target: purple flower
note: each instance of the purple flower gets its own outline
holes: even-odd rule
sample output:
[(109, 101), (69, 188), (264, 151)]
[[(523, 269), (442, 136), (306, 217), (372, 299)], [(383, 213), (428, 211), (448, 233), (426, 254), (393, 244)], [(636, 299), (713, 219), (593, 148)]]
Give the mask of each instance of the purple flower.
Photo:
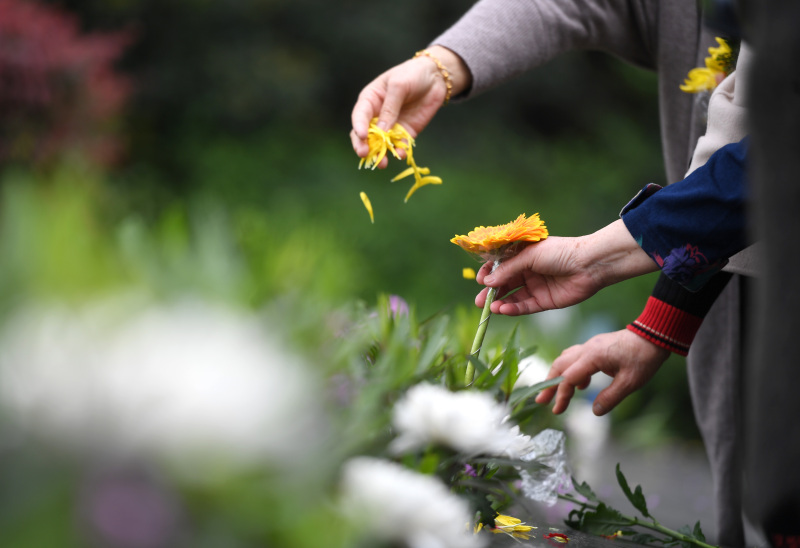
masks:
[(402, 298), (396, 295), (391, 295), (389, 298), (389, 309), (391, 313), (393, 318), (397, 318), (399, 316), (404, 316), (408, 315), (409, 311), (409, 307), (406, 301)]
[(163, 484), (146, 472), (135, 470), (112, 470), (101, 473), (87, 484), (82, 503), (82, 516), (88, 535), (102, 545), (117, 548), (166, 548), (174, 543), (181, 530), (181, 509), (175, 496)]

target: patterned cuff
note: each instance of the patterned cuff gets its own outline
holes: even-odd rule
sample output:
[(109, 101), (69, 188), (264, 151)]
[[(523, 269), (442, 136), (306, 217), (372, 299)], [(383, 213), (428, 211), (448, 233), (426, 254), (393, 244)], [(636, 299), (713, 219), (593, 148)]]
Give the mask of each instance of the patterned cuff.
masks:
[(651, 296), (648, 300), (644, 310), (637, 320), (627, 326), (627, 329), (643, 337), (656, 345), (669, 350), (682, 356), (686, 356), (690, 346), (704, 318), (702, 318), (675, 307)]

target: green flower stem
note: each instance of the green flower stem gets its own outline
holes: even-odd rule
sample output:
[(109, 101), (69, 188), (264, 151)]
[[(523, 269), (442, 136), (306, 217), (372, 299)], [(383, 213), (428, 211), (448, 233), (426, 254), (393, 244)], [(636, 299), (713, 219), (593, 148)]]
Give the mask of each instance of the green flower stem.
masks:
[[(703, 548), (719, 548), (703, 542), (695, 538), (673, 530), (663, 526), (654, 519), (651, 521), (644, 521), (635, 517), (631, 517), (620, 514), (622, 518), (629, 521), (629, 526), (638, 526), (658, 532), (676, 540), (694, 545)], [(558, 494), (558, 498), (591, 509), (596, 510), (597, 506), (587, 502), (578, 499), (568, 494)]]
[[(496, 288), (489, 288), (487, 294), (485, 303), (477, 330), (470, 353), (470, 357), (478, 358), (483, 342), (491, 313), (490, 307), (495, 298), (497, 292)], [(469, 386), (473, 382), (474, 376), (474, 365), (468, 360), (465, 377), (465, 385)], [(500, 263), (500, 259), (494, 261), (491, 273), (494, 272)]]

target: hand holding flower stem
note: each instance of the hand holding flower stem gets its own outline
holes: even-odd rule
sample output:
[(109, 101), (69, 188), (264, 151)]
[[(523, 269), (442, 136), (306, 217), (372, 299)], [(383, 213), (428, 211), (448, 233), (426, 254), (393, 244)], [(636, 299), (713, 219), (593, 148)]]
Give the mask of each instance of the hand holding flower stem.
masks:
[[(451, 241), (469, 253), (480, 256), (485, 260), (493, 261), (492, 273), (496, 269), (503, 259), (515, 253), (517, 249), (516, 243), (535, 242), (547, 238), (548, 233), (546, 228), (537, 213), (528, 218), (523, 213), (513, 221), (504, 225), (493, 227), (478, 226), (467, 235), (455, 236)], [(482, 346), (491, 312), (491, 305), (496, 295), (497, 288), (489, 288), (476, 335), (470, 353), (470, 358), (477, 358)], [(474, 364), (468, 360), (465, 377), (465, 385), (469, 386), (473, 382), (474, 374)]]

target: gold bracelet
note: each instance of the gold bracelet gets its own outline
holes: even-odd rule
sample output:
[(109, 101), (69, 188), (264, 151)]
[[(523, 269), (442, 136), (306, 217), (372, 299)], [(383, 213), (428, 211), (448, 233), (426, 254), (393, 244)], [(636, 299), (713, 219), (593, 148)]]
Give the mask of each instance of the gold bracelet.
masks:
[(444, 105), (448, 104), (451, 96), (453, 85), (450, 73), (437, 57), (435, 57), (432, 53), (426, 49), (424, 49), (415, 53), (414, 58), (425, 56), (431, 59), (436, 65), (446, 84), (446, 94), (444, 100)]

